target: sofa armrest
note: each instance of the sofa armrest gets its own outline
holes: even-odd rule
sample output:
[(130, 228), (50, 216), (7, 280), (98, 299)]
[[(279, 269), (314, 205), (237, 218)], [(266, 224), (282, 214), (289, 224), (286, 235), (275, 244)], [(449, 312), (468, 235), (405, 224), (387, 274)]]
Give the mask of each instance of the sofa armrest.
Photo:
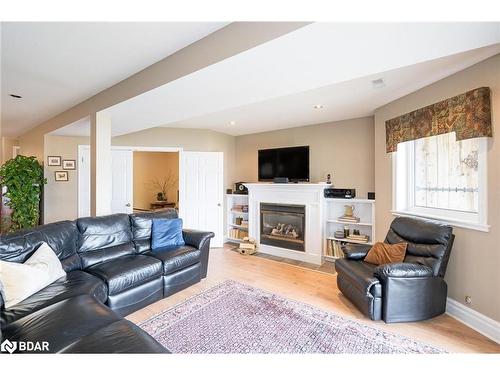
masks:
[(201, 251), (201, 257), (200, 261), (201, 265), (200, 274), (201, 272), (201, 278), (205, 278), (207, 274), (208, 266), (209, 253), (210, 243), (210, 239), (216, 235), (212, 232), (200, 231), (199, 230), (183, 229), (183, 235), (184, 241), (187, 245), (195, 247)]
[(186, 245), (192, 246), (198, 249), (201, 249), (205, 243), (215, 236), (213, 232), (209, 232), (196, 230), (187, 229), (183, 229), (183, 238)]
[(428, 266), (411, 263), (394, 263), (392, 264), (387, 264), (381, 265), (376, 268), (374, 272), (375, 276), (382, 280), (389, 278), (407, 278), (428, 277), (433, 277), (433, 270)]
[(341, 247), (342, 250), (346, 259), (353, 260), (361, 260), (365, 258), (368, 252), (371, 248), (371, 245), (357, 244), (346, 244)]

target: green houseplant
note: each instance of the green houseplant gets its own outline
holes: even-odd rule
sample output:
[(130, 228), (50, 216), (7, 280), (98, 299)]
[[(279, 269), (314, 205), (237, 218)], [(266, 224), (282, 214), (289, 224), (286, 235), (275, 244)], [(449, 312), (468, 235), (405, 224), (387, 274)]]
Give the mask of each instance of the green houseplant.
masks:
[(6, 205), (13, 210), (11, 217), (11, 224), (7, 231), (14, 231), (20, 229), (29, 228), (37, 225), (39, 221), (40, 213), (39, 207), (42, 187), (47, 182), (44, 176), (43, 168), (35, 157), (29, 157), (18, 155), (16, 158), (8, 160), (5, 164), (0, 167), (0, 181), (1, 185), (6, 187), (6, 192), (4, 195), (8, 200)]

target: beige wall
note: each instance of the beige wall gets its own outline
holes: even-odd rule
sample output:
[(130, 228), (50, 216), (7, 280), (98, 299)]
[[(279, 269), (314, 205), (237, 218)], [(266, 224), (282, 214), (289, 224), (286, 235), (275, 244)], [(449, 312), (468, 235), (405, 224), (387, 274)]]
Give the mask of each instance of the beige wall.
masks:
[(312, 182), (325, 181), (328, 173), (332, 173), (334, 186), (356, 188), (357, 196), (366, 198), (368, 191), (374, 191), (374, 163), (373, 159), (374, 149), (374, 130), (373, 117), (355, 119), (267, 132), (240, 136), (236, 138), (236, 161), (235, 178), (239, 181), (258, 181), (258, 149), (306, 145), (310, 145), (310, 177)]
[(392, 180), (391, 157), (385, 150), (385, 124), (386, 120), (478, 87), (487, 86), (492, 90), (492, 116), (494, 137), (488, 140), (488, 223), (492, 227), (489, 233), (460, 228), (454, 228), (456, 238), (446, 276), (449, 289), (449, 297), (463, 303), (466, 295), (472, 296), (471, 308), (500, 322), (500, 294), (497, 289), (500, 285), (500, 167), (500, 141), (499, 137), (500, 127), (500, 55), (496, 56), (393, 102), (375, 111), (375, 174), (377, 239), (382, 241), (393, 217), (390, 212), (392, 203)]
[(135, 151), (133, 154), (133, 198), (134, 200), (133, 207), (141, 209), (149, 209), (151, 202), (156, 200), (156, 195), (161, 190), (154, 185), (154, 180), (162, 181), (169, 178), (178, 182), (174, 186), (167, 191), (167, 201), (178, 203), (179, 159), (179, 152), (139, 152)]
[[(44, 189), (44, 206), (43, 217), (44, 223), (48, 223), (63, 220), (72, 220), (78, 218), (78, 170), (79, 166), (78, 155), (78, 145), (89, 145), (89, 137), (45, 136), (44, 167), (44, 173), (47, 180), (47, 184)], [(62, 169), (62, 167), (57, 167), (47, 166), (46, 160), (48, 155), (53, 156), (61, 156), (62, 159), (70, 159), (77, 160), (76, 165), (77, 169), (68, 171), (69, 182), (56, 182), (54, 172)]]
[[(214, 151), (223, 152), (224, 158), (224, 188), (231, 188), (234, 182), (235, 154), (235, 137), (209, 130), (162, 128), (153, 128), (139, 132), (112, 138), (112, 146), (153, 147), (180, 147), (187, 151)], [(48, 180), (44, 196), (44, 222), (48, 223), (67, 219), (72, 220), (78, 216), (78, 190), (77, 171), (69, 171), (69, 182), (54, 182), (54, 172), (60, 168), (44, 166), (45, 174)], [(48, 155), (55, 155), (70, 159), (77, 159), (78, 153), (78, 145), (88, 145), (90, 141), (89, 137), (47, 136), (45, 138), (44, 161)]]
[(1, 141), (0, 154), (1, 161), (0, 159), (1, 164), (5, 163), (6, 161), (11, 159), (13, 154), (13, 147), (15, 146), (19, 146), (19, 142), (18, 139), (6, 137), (0, 137)]
[(235, 137), (225, 134), (209, 130), (193, 129), (167, 128), (158, 127), (113, 138), (112, 144), (116, 146), (133, 146), (156, 147), (182, 147), (184, 151), (214, 151), (223, 152), (224, 164), (224, 188), (231, 188), (235, 181), (234, 177), (235, 163)]

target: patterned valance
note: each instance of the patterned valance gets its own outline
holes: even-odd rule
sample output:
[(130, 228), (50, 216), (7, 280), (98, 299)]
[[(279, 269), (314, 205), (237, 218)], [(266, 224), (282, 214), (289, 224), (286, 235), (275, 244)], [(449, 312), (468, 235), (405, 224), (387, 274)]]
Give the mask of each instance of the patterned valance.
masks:
[(455, 132), (457, 140), (481, 137), (492, 137), (490, 89), (486, 87), (481, 87), (442, 101), (386, 121), (386, 153), (396, 152), (398, 143), (441, 134)]

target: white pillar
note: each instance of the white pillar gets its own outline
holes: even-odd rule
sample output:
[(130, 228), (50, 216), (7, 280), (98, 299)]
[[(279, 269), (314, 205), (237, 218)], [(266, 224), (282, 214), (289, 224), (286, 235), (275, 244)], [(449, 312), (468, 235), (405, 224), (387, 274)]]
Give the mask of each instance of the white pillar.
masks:
[(90, 115), (91, 123), (91, 138), (90, 142), (91, 146), (91, 216), (97, 216), (111, 214), (112, 183), (111, 144), (111, 119), (106, 113), (98, 112)]

